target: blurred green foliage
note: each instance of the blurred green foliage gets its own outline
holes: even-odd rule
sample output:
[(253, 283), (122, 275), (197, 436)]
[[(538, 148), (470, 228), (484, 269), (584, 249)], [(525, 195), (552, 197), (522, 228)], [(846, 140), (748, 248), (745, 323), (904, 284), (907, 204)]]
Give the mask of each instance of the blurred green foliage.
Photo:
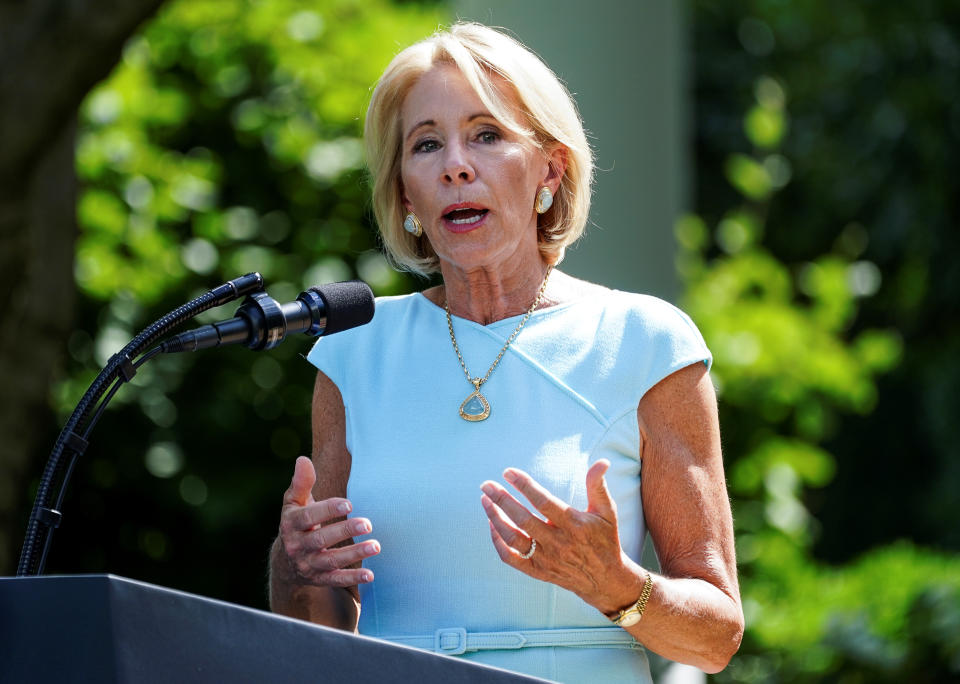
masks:
[[(960, 328), (944, 321), (945, 306), (960, 300), (960, 272), (943, 250), (957, 254), (957, 163), (947, 152), (960, 136), (960, 109), (942, 87), (960, 74), (960, 43), (947, 27), (958, 26), (956, 9), (944, 2), (822, 5), (758, 0), (738, 5), (702, 0), (695, 2), (698, 173), (697, 214), (683, 217), (676, 225), (679, 271), (686, 284), (685, 305), (713, 349), (730, 489), (733, 500), (747, 631), (741, 651), (717, 682), (939, 682), (960, 680), (960, 558), (916, 544), (958, 550), (955, 521), (960, 515), (956, 489), (955, 436), (938, 428), (941, 414), (957, 412), (956, 354), (960, 352)], [(946, 403), (932, 415), (925, 411), (933, 391)]]
[[(166, 4), (158, 17), (128, 42), (116, 71), (90, 93), (81, 109), (76, 168), (81, 181), (76, 277), (81, 294), (81, 328), (69, 339), (70, 368), (55, 392), (55, 407), (64, 419), (108, 357), (151, 321), (194, 296), (244, 272), (260, 270), (274, 299), (288, 302), (308, 286), (360, 276), (381, 295), (410, 290), (412, 282), (386, 265), (371, 225), (361, 151), (362, 115), (372, 85), (396, 50), (433, 31), (443, 18), (436, 4), (398, 4), (383, 0), (185, 0)], [(157, 358), (114, 398), (78, 471), (48, 567), (49, 571), (111, 571), (253, 606), (264, 606), (265, 559), (278, 522), (280, 496), (287, 485), (295, 457), (310, 451), (309, 411), (314, 373), (302, 358), (311, 341), (304, 337), (258, 355), (239, 348)], [(232, 316), (238, 303), (202, 314), (197, 324)]]

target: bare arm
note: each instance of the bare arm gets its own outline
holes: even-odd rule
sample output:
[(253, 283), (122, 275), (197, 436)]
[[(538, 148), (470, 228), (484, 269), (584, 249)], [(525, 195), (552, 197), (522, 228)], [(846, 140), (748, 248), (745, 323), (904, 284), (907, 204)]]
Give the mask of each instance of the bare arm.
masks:
[[(661, 562), (662, 575), (653, 576), (653, 589), (641, 621), (627, 629), (639, 642), (667, 658), (696, 666), (710, 673), (722, 670), (739, 647), (743, 626), (734, 550), (732, 518), (725, 488), (714, 392), (704, 365), (695, 364), (670, 375), (647, 393), (641, 401), (637, 413), (642, 443), (642, 490), (645, 518)], [(551, 494), (524, 472), (508, 468), (504, 475), (547, 520), (534, 515), (496, 482), (484, 482), (482, 502), (490, 520), (493, 543), (504, 562), (527, 574), (569, 589), (609, 617), (637, 601), (648, 573), (622, 551), (619, 542), (616, 507), (607, 490), (604, 475), (609, 464), (600, 460), (587, 472), (588, 510), (579, 512)], [(538, 549), (528, 560), (521, 555), (529, 550), (532, 538), (538, 541)]]
[[(689, 663), (711, 673), (723, 669), (739, 647), (744, 625), (736, 568), (732, 517), (725, 485), (715, 394), (705, 366), (698, 363), (671, 375), (648, 392), (639, 405), (638, 418), (642, 440), (642, 494), (646, 521), (660, 561), (662, 575), (653, 577), (653, 590), (642, 620), (628, 630), (652, 650), (672, 660)], [(636, 600), (646, 572), (642, 573), (633, 597), (614, 607), (619, 610)]]
[(345, 416), (342, 398), (335, 384), (321, 372), (317, 374), (312, 407), (313, 449), (312, 462), (304, 457), (298, 459), (291, 485), (284, 495), (279, 534), (271, 550), (270, 571), (270, 607), (277, 613), (355, 632), (359, 617), (358, 583), (372, 581), (373, 572), (361, 568), (361, 560), (380, 551), (379, 543), (371, 539), (355, 545), (351, 535), (371, 532), (371, 522), (364, 518), (345, 519), (352, 507), (346, 496), (351, 460), (345, 441)]

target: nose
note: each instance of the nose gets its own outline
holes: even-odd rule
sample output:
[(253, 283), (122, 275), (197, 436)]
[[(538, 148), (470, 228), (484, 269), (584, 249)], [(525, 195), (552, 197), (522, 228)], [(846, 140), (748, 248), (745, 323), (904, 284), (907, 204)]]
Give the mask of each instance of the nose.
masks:
[(445, 148), (446, 155), (444, 159), (443, 178), (443, 183), (455, 185), (472, 182), (475, 178), (475, 171), (470, 162), (466, 150), (462, 144), (455, 143), (448, 143)]

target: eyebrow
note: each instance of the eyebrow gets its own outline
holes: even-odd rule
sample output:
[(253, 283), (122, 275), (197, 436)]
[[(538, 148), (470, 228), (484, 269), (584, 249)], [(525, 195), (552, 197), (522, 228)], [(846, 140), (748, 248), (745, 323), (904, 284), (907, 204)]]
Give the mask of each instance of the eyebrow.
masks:
[[(426, 126), (431, 126), (436, 125), (436, 121), (432, 119), (427, 119), (419, 122), (410, 129), (404, 138), (404, 140), (408, 140), (419, 128)], [(496, 118), (491, 114), (485, 111), (476, 113), (467, 118), (467, 122), (471, 122), (479, 118)]]

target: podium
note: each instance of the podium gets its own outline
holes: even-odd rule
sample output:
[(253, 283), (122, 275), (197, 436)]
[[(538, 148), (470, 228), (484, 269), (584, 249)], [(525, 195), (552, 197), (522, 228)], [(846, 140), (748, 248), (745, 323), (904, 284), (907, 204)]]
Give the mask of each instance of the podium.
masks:
[(271, 614), (261, 611), (111, 575), (0, 577), (0, 682), (137, 684), (244, 683), (294, 682), (301, 684), (332, 682), (507, 684), (545, 682), (534, 678)]

